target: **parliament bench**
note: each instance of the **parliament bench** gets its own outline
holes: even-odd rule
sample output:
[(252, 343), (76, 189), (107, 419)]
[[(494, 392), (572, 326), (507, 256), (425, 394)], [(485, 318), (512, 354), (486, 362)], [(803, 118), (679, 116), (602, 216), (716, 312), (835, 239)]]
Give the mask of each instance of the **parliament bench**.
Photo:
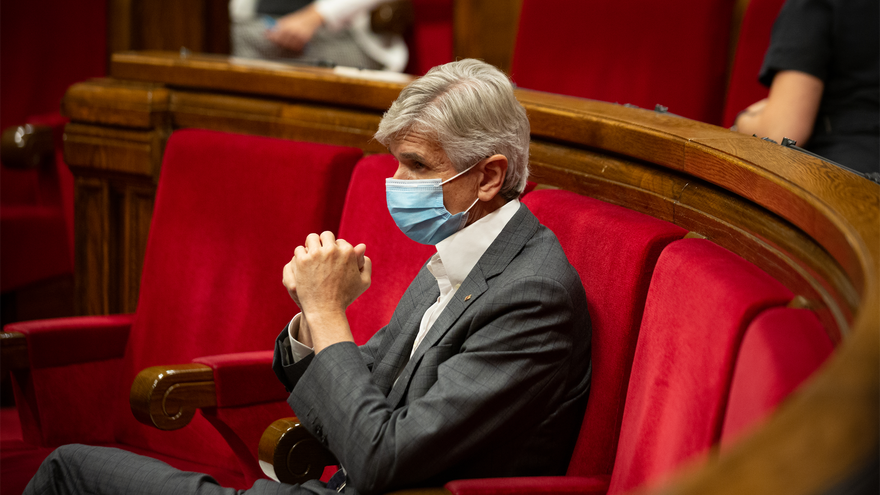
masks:
[[(732, 253), (739, 262), (752, 264), (791, 293), (773, 303), (779, 311), (807, 312), (837, 348), (824, 366), (762, 423), (726, 442), (705, 461), (673, 480), (673, 492), (694, 493), (720, 488), (807, 493), (848, 475), (870, 457), (876, 435), (876, 379), (877, 293), (877, 185), (792, 150), (718, 128), (662, 114), (586, 100), (521, 90), (516, 94), (526, 108), (532, 125), (531, 180), (540, 185), (522, 200), (529, 206), (529, 195), (561, 194), (553, 187), (665, 222), (696, 238), (668, 243), (707, 243)], [(83, 312), (118, 312), (136, 292), (141, 266), (135, 256), (120, 264), (99, 262), (124, 242), (96, 243), (99, 239), (120, 239), (135, 247), (144, 232), (137, 230), (153, 206), (148, 200), (160, 169), (159, 163), (168, 133), (191, 127), (359, 147), (367, 153), (385, 152), (370, 137), (381, 114), (403, 85), (399, 83), (351, 79), (326, 71), (245, 67), (217, 58), (178, 59), (174, 54), (115, 55), (112, 80), (97, 80), (70, 88), (64, 103), (72, 122), (67, 127), (66, 153), (77, 178), (79, 219), (93, 219), (110, 229), (77, 229), (78, 269)], [(243, 356), (223, 355), (217, 361), (238, 361), (254, 380), (273, 380), (260, 353)], [(734, 350), (766, 316), (752, 314), (730, 341)], [(225, 412), (202, 393), (192, 402), (204, 406), (197, 418)], [(237, 375), (218, 372), (212, 362), (197, 382), (221, 382)], [(100, 223), (102, 216), (119, 201), (126, 206), (118, 223)], [(109, 290), (118, 278), (128, 284), (123, 298)], [(798, 455), (804, 444), (823, 454), (818, 457)], [(734, 356), (728, 355), (728, 371), (738, 377)], [(783, 329), (779, 320), (770, 319), (769, 329)], [(223, 404), (226, 396), (215, 392), (214, 401)], [(824, 427), (834, 428), (835, 435), (821, 435)], [(563, 243), (576, 237), (559, 235)], [(229, 409), (243, 412), (238, 402)], [(772, 477), (764, 468), (773, 465)]]

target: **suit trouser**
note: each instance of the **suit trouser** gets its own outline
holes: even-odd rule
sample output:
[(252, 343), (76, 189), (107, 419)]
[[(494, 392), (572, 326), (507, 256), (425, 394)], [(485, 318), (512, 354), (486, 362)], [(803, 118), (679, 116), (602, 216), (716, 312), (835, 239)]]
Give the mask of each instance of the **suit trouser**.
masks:
[(161, 461), (114, 448), (97, 447), (74, 444), (60, 447), (47, 457), (24, 491), (24, 495), (45, 494), (59, 495), (86, 494), (167, 495), (186, 494), (211, 495), (279, 495), (283, 494), (294, 495), (325, 493), (329, 491), (322, 483), (313, 480), (303, 485), (287, 485), (268, 480), (258, 480), (249, 490), (237, 490), (220, 486), (212, 477), (205, 474), (181, 471)]

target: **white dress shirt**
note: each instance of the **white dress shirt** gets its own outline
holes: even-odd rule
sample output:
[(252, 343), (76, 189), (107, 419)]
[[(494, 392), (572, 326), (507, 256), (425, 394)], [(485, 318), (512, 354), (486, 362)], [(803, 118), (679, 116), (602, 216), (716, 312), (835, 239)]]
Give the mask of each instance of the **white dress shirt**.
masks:
[[(437, 253), (428, 261), (427, 268), (437, 281), (440, 292), (438, 299), (424, 314), (411, 353), (411, 357), (433, 324), (448, 304), (461, 284), (482, 256), (520, 207), (520, 202), (514, 199), (470, 225), (441, 241), (436, 245)], [(296, 362), (310, 354), (314, 350), (296, 340), (298, 334), (300, 313), (295, 316), (288, 325), (293, 361)]]

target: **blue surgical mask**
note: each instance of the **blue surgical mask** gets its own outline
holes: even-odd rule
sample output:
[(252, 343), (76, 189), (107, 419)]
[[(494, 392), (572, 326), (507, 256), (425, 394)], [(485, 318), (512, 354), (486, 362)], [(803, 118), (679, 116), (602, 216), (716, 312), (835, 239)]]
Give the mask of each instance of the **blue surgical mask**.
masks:
[(445, 181), (438, 179), (412, 180), (398, 180), (386, 178), (386, 198), (388, 209), (397, 226), (411, 239), (422, 244), (435, 245), (464, 227), (467, 221), (469, 212), (479, 199), (475, 200), (467, 210), (453, 215), (444, 206), (442, 185), (449, 182), (466, 173), (476, 165), (476, 164)]

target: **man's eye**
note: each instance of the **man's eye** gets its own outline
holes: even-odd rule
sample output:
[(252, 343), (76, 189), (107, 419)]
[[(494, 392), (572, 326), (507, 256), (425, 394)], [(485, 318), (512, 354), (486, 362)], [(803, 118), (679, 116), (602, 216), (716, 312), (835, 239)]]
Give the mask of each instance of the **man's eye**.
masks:
[(421, 162), (416, 161), (414, 162), (413, 163), (413, 168), (417, 169), (421, 169), (419, 170), (426, 168), (426, 166)]

